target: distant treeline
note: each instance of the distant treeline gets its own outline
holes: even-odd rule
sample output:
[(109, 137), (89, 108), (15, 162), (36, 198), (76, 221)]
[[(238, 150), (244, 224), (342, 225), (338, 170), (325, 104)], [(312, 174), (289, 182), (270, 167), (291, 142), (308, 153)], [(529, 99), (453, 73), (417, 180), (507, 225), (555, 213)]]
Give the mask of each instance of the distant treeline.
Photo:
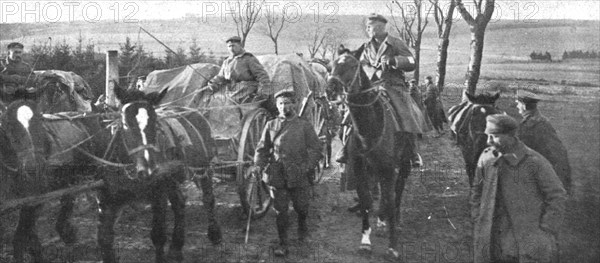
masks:
[(539, 52), (541, 53), (537, 53), (534, 51), (530, 54), (530, 58), (533, 60), (551, 61), (552, 61), (551, 55), (547, 50), (545, 53)]
[(571, 51), (564, 51), (562, 57), (563, 60), (570, 59), (593, 59), (600, 58), (600, 53), (595, 51), (585, 51), (585, 52), (581, 50), (575, 50)]
[[(65, 41), (61, 43), (36, 43), (29, 48), (29, 52), (25, 56), (25, 60), (29, 62), (35, 70), (57, 70), (72, 71), (83, 77), (92, 87), (97, 97), (104, 92), (106, 70), (105, 65), (105, 53), (95, 52), (95, 44), (91, 43), (84, 44), (84, 39), (80, 37), (75, 45), (71, 45)], [(143, 45), (136, 45), (127, 37), (124, 43), (120, 44), (119, 60), (119, 68), (120, 82), (128, 86), (135, 82), (138, 76), (145, 76), (152, 71), (157, 70), (177, 67), (195, 63), (214, 63), (220, 65), (223, 59), (215, 57), (212, 51), (205, 51), (193, 40), (188, 50), (178, 47), (175, 52), (165, 51), (166, 55), (162, 57), (157, 57), (151, 52), (145, 51)]]

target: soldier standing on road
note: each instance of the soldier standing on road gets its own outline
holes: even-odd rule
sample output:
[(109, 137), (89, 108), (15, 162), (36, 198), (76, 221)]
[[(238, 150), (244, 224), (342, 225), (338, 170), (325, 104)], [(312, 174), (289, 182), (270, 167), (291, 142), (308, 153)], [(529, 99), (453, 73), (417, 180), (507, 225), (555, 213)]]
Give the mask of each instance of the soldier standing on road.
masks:
[(473, 259), (474, 263), (485, 262), (556, 262), (558, 258), (557, 236), (561, 226), (565, 210), (566, 192), (560, 180), (552, 168), (552, 166), (542, 155), (528, 147), (516, 137), (518, 122), (511, 117), (503, 114), (495, 114), (487, 117), (485, 132), (488, 136), (488, 144), (492, 147), (486, 148), (480, 157), (476, 170), (474, 184), (471, 190), (471, 212), (474, 228)]
[(226, 89), (226, 95), (234, 100), (238, 103), (243, 103), (252, 99), (261, 85), (263, 90), (270, 88), (270, 79), (268, 74), (263, 66), (253, 54), (246, 52), (241, 44), (241, 37), (234, 36), (227, 39), (226, 42), (230, 55), (223, 62), (219, 73), (209, 81), (209, 91), (216, 92), (224, 88)]
[(35, 75), (31, 66), (28, 64), (22, 61), (22, 56), (24, 45), (18, 42), (14, 42), (7, 45), (8, 55), (5, 59), (0, 60), (0, 108), (8, 106), (11, 102), (15, 100), (15, 94), (22, 93), (26, 94), (29, 93), (35, 93), (35, 88), (33, 88), (35, 81)]
[(269, 183), (274, 189), (274, 207), (277, 213), (276, 224), (280, 242), (274, 252), (275, 256), (285, 256), (288, 252), (288, 238), (287, 234), (288, 222), (288, 207), (290, 200), (298, 216), (298, 237), (300, 241), (304, 242), (308, 234), (307, 220), (309, 207), (311, 176), (321, 156), (321, 143), (313, 128), (309, 122), (298, 117), (294, 109), (295, 105), (295, 93), (283, 90), (275, 94), (276, 104), (279, 114), (277, 118), (268, 122), (265, 127), (255, 152), (253, 172), (257, 172), (266, 168), (266, 172), (270, 175)]
[(571, 170), (566, 149), (559, 138), (555, 130), (546, 117), (541, 114), (537, 107), (540, 98), (534, 93), (522, 90), (517, 90), (517, 108), (523, 119), (520, 124), (517, 135), (523, 143), (543, 156), (553, 165), (554, 170), (562, 182), (567, 191), (571, 193)]
[(425, 80), (426, 89), (424, 103), (427, 114), (433, 125), (433, 126), (437, 133), (437, 137), (441, 136), (445, 133), (443, 129), (443, 124), (445, 119), (444, 112), (439, 95), (439, 91), (438, 87), (434, 84), (431, 76), (427, 76)]

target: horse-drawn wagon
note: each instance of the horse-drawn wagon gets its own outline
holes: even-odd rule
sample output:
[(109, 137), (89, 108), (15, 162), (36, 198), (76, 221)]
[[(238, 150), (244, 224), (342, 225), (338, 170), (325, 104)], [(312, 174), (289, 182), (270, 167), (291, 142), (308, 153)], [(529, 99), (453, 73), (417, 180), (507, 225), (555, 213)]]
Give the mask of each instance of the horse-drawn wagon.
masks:
[[(161, 102), (163, 107), (176, 106), (193, 111), (200, 111), (208, 120), (211, 126), (212, 135), (217, 144), (217, 157), (213, 162), (211, 168), (220, 174), (235, 175), (240, 199), (244, 214), (251, 214), (254, 219), (265, 215), (271, 203), (271, 195), (266, 182), (249, 174), (248, 169), (252, 164), (255, 150), (266, 122), (276, 116), (272, 95), (281, 90), (293, 89), (299, 98), (297, 107), (299, 113), (311, 122), (317, 134), (324, 134), (326, 111), (328, 107), (325, 97), (325, 79), (297, 55), (278, 56), (266, 55), (257, 57), (269, 74), (272, 82), (269, 88), (261, 87), (256, 97), (250, 102), (239, 104), (226, 96), (224, 92), (208, 93), (204, 88), (210, 79), (218, 73), (219, 67), (213, 64), (200, 63), (172, 69), (155, 71), (149, 74), (141, 90), (146, 93), (159, 91), (168, 88), (167, 94)], [(323, 175), (324, 163), (315, 168), (315, 182), (320, 181)]]

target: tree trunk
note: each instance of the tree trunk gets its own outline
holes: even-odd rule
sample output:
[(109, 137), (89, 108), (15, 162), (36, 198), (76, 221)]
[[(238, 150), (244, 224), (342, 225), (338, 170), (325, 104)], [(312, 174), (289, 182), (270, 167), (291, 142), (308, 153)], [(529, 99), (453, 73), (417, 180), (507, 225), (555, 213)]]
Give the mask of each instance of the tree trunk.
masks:
[(417, 44), (416, 43), (414, 48), (415, 52), (415, 57), (414, 55), (415, 61), (415, 68), (413, 73), (413, 77), (419, 84), (420, 76), (420, 43)]
[(449, 38), (441, 38), (439, 42), (438, 49), (437, 72), (437, 82), (436, 84), (438, 88), (440, 93), (442, 93), (444, 89), (446, 72), (447, 59), (448, 55)]
[(278, 55), (278, 44), (277, 40), (274, 40), (274, 42), (275, 54)]
[(467, 71), (466, 75), (465, 86), (468, 93), (474, 95), (476, 90), (477, 85), (480, 74), (481, 66), (484, 44), (484, 35), (486, 26), (484, 25), (477, 24), (471, 27), (471, 33), (470, 56), (470, 60)]
[(448, 53), (448, 49), (450, 41), (449, 39), (451, 30), (453, 23), (453, 15), (456, 4), (455, 0), (451, 0), (449, 8), (445, 18), (442, 32), (438, 32), (440, 37), (438, 48), (437, 74), (437, 82), (436, 84), (438, 88), (441, 94), (444, 90), (446, 71)]

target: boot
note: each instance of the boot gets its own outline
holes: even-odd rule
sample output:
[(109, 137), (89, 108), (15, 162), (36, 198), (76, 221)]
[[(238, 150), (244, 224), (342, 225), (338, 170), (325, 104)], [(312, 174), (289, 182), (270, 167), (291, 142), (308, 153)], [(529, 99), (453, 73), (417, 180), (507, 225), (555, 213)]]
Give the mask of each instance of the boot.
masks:
[(305, 218), (300, 218), (300, 216), (299, 215), (298, 224), (298, 238), (299, 242), (303, 243), (307, 241), (308, 237), (308, 229), (307, 225), (306, 220)]

